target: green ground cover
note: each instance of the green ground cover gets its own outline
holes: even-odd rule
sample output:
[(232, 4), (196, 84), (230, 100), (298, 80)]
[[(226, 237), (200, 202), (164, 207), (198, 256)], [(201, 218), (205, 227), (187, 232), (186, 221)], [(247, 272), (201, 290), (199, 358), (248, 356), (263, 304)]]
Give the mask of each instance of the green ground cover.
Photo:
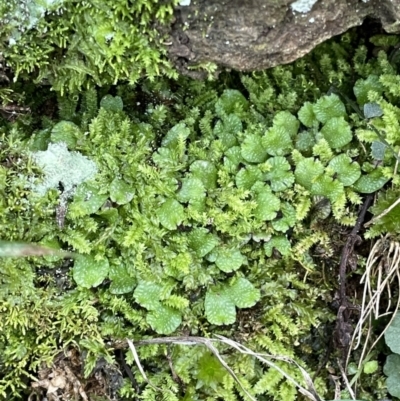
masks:
[[(217, 81), (201, 82), (175, 76), (169, 64), (151, 71), (163, 57), (160, 49), (156, 61), (142, 54), (154, 32), (141, 32), (136, 42), (126, 37), (123, 23), (110, 41), (119, 49), (101, 41), (107, 33), (107, 9), (97, 14), (84, 2), (72, 12), (64, 1), (66, 25), (58, 24), (56, 28), (97, 41), (89, 54), (65, 34), (66, 41), (57, 46), (67, 54), (65, 63), (48, 63), (47, 55), (56, 51), (54, 20), (37, 18), (39, 28), (49, 32), (49, 52), (32, 56), (4, 53), (19, 78), (2, 86), (3, 101), (12, 100), (30, 107), (31, 112), (21, 109), (17, 117), (3, 107), (0, 125), (0, 243), (0, 353), (0, 397), (28, 399), (30, 384), (56, 360), (60, 371), (72, 366), (91, 399), (196, 400), (239, 400), (249, 396), (259, 400), (295, 400), (305, 396), (281, 372), (250, 356), (235, 352), (225, 342), (215, 345), (241, 384), (237, 383), (206, 346), (150, 344), (136, 349), (147, 378), (135, 365), (135, 354), (119, 345), (118, 340), (138, 341), (165, 336), (214, 338), (217, 334), (236, 341), (255, 351), (293, 359), (313, 378), (317, 398), (333, 399), (332, 376), (341, 375), (336, 361), (344, 355), (331, 341), (337, 314), (334, 304), (340, 254), (367, 194), (377, 194), (369, 218), (386, 211), (399, 197), (398, 157), (400, 141), (399, 37), (379, 35), (366, 39), (354, 31), (322, 45), (306, 57), (290, 65), (250, 74), (224, 73)], [(383, 361), (390, 352), (382, 341), (367, 354), (360, 369), (354, 362), (362, 358), (357, 352), (350, 357), (348, 375), (358, 378), (357, 399), (374, 400), (387, 396)], [(395, 244), (400, 209), (396, 206), (366, 230), (349, 280), (356, 289), (352, 302), (360, 304), (363, 288), (359, 282), (367, 264), (370, 241), (388, 233)], [(132, 18), (168, 17), (171, 13), (167, 4), (145, 13), (140, 1)], [(307, 389), (300, 367), (280, 359), (276, 365)], [(94, 16), (105, 19), (98, 32), (81, 32), (84, 20)], [(373, 323), (370, 343), (378, 337), (388, 320), (384, 318)], [(16, 48), (34, 39), (16, 36), (11, 23), (6, 39), (14, 38)], [(113, 14), (118, 21), (125, 21), (123, 2), (117, 2)], [(385, 372), (395, 378), (396, 349)], [(98, 375), (108, 378), (108, 385), (90, 385)], [(382, 297), (381, 308), (386, 309), (389, 297)], [(398, 288), (394, 283), (391, 296), (398, 296)], [(36, 59), (35, 68), (25, 63)], [(70, 352), (61, 360), (60, 351)]]

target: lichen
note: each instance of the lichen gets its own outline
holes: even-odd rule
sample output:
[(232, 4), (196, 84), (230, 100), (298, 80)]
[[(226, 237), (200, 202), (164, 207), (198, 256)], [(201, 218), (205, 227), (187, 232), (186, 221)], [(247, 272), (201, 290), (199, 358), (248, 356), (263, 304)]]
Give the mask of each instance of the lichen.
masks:
[(307, 13), (311, 10), (314, 5), (318, 0), (298, 0), (290, 4), (293, 11), (295, 11), (301, 13)]
[(44, 175), (42, 182), (34, 183), (32, 187), (33, 191), (43, 196), (49, 189), (59, 189), (61, 183), (64, 192), (72, 193), (74, 188), (84, 182), (94, 177), (97, 172), (96, 164), (78, 152), (69, 152), (66, 143), (62, 142), (50, 143), (46, 151), (32, 152), (32, 158), (42, 170)]

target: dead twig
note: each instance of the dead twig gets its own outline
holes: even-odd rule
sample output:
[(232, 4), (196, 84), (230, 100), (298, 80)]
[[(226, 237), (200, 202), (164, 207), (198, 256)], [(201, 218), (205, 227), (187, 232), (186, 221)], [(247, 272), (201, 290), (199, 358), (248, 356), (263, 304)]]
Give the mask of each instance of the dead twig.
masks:
[(182, 390), (184, 387), (184, 383), (180, 377), (179, 377), (174, 368), (171, 354), (171, 346), (169, 343), (166, 355), (173, 379), (180, 387)]
[(0, 113), (1, 111), (5, 118), (6, 117), (8, 121), (14, 121), (17, 117), (22, 115), (29, 114), (32, 110), (28, 107), (19, 106), (14, 104), (9, 104), (7, 105), (0, 105)]
[(28, 107), (25, 107), (12, 104), (8, 104), (10, 105), (2, 105), (0, 106), (0, 110), (9, 113), (20, 114), (29, 112), (32, 110)]
[(367, 211), (373, 199), (373, 195), (368, 195), (365, 200), (358, 217), (356, 223), (351, 232), (343, 248), (340, 261), (339, 270), (339, 298), (340, 304), (337, 316), (336, 328), (335, 329), (336, 339), (338, 346), (345, 350), (344, 355), (346, 355), (350, 345), (350, 338), (351, 326), (348, 322), (349, 316), (349, 310), (351, 306), (348, 301), (346, 291), (346, 281), (348, 261), (354, 250), (354, 247), (360, 239), (358, 233), (360, 230)]

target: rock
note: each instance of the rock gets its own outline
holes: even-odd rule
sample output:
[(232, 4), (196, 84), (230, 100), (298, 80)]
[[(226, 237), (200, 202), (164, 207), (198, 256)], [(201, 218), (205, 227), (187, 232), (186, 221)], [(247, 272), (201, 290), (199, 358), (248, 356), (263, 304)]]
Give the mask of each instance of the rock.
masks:
[[(244, 71), (260, 70), (291, 62), (305, 55), (320, 43), (353, 27), (361, 25), (367, 16), (380, 21), (384, 30), (389, 33), (400, 33), (400, 0), (268, 0), (195, 0), (188, 5), (182, 5), (176, 8), (175, 22), (172, 27), (172, 43), (169, 49), (169, 56), (178, 70), (182, 73), (199, 78), (202, 74), (192, 68), (210, 63), (214, 63), (219, 67)], [(186, 0), (182, 4), (189, 4)]]

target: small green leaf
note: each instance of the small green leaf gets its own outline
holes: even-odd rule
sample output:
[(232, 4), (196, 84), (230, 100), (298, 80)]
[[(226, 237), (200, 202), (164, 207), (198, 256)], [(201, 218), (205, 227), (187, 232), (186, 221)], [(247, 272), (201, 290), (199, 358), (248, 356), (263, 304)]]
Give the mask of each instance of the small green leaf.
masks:
[(286, 158), (279, 156), (268, 159), (266, 163), (270, 166), (270, 170), (265, 174), (264, 179), (270, 182), (271, 189), (276, 192), (283, 191), (292, 186), (294, 182), (295, 178), (291, 171), (291, 167), (289, 163)]
[(190, 134), (190, 129), (183, 123), (178, 123), (171, 128), (163, 139), (162, 142), (162, 146), (165, 147), (172, 148), (176, 146), (180, 140), (185, 141), (188, 137)]
[(252, 283), (244, 278), (238, 278), (231, 287), (226, 287), (225, 291), (230, 297), (233, 303), (239, 308), (248, 308), (254, 306), (260, 299), (260, 291), (254, 287)]
[(379, 76), (375, 75), (369, 75), (367, 79), (361, 79), (357, 80), (353, 89), (359, 105), (363, 105), (368, 102), (368, 92), (373, 91), (377, 93), (379, 97), (383, 93), (384, 88), (379, 79)]
[(384, 374), (388, 376), (386, 383), (387, 389), (389, 394), (395, 397), (400, 398), (400, 354), (392, 354), (387, 357), (384, 367)]
[[(384, 334), (386, 343), (393, 353), (400, 354), (400, 312), (397, 312), (395, 317), (392, 322), (390, 326)], [(398, 367), (400, 373), (400, 363)]]
[(395, 189), (382, 190), (378, 192), (377, 200), (374, 205), (370, 208), (371, 213), (375, 216), (381, 215), (380, 214), (385, 211), (386, 214), (379, 219), (370, 230), (369, 236), (372, 230), (376, 232), (369, 238), (371, 238), (382, 233), (390, 233), (394, 234), (400, 232), (400, 206), (398, 205), (394, 207), (387, 213), (387, 209), (393, 205), (398, 199), (400, 195), (398, 189), (399, 188), (394, 187)]
[(308, 131), (304, 131), (299, 133), (296, 139), (296, 143), (295, 148), (298, 150), (303, 153), (311, 153), (312, 147), (316, 144), (316, 140), (315, 135)]
[(99, 186), (89, 183), (84, 183), (79, 185), (74, 195), (73, 201), (69, 207), (69, 212), (72, 218), (76, 218), (95, 213), (99, 210), (106, 201), (108, 197), (106, 194), (98, 194), (99, 190)]
[(181, 188), (177, 195), (177, 199), (181, 202), (192, 202), (200, 199), (205, 197), (205, 189), (203, 184), (201, 180), (197, 178), (192, 177), (183, 180)]
[(244, 162), (241, 152), (241, 148), (238, 146), (234, 146), (230, 148), (225, 152), (224, 162), (224, 166), (226, 166), (230, 172), (235, 173), (238, 168), (240, 164), (240, 163)]
[(385, 33), (386, 34), (378, 34), (373, 36), (369, 38), (369, 41), (374, 45), (378, 47), (390, 47), (395, 46), (399, 43), (399, 39), (398, 35), (389, 35)]
[(346, 115), (346, 111), (345, 106), (338, 96), (335, 94), (330, 94), (332, 95), (322, 97), (314, 104), (313, 108), (316, 118), (323, 124), (327, 123), (330, 119), (335, 118), (342, 118)]
[(395, 397), (400, 398), (400, 374), (393, 374), (395, 375), (390, 375), (387, 379), (386, 383), (387, 389), (390, 395)]
[[(389, 354), (387, 358), (384, 366), (383, 371), (386, 376), (391, 376), (396, 374), (400, 375), (400, 354), (396, 353), (392, 354)], [(399, 342), (398, 340), (397, 343)], [(400, 380), (399, 383), (400, 385)]]
[(120, 265), (112, 265), (110, 268), (109, 278), (113, 281), (110, 286), (110, 294), (123, 294), (132, 292), (135, 287), (136, 283), (136, 279), (129, 275), (127, 268), (122, 264)]
[(106, 208), (103, 210), (101, 210), (96, 213), (96, 215), (100, 217), (109, 223), (113, 224), (117, 222), (119, 215), (117, 208)]
[(153, 282), (147, 281), (141, 281), (136, 288), (134, 292), (134, 297), (136, 302), (141, 306), (149, 310), (156, 310), (159, 306), (159, 302), (161, 295), (161, 290), (162, 290), (161, 286)]
[(318, 121), (315, 113), (313, 104), (309, 102), (306, 102), (300, 109), (298, 113), (298, 117), (302, 124), (309, 128), (314, 127), (312, 126), (319, 122)]
[(292, 140), (289, 133), (282, 127), (274, 127), (270, 128), (262, 138), (262, 146), (270, 155), (275, 156), (283, 156), (288, 154), (292, 151), (293, 147)]
[(279, 198), (274, 195), (269, 187), (265, 186), (263, 188), (258, 190), (256, 196), (255, 194), (255, 199), (257, 203), (257, 206), (254, 212), (255, 217), (262, 221), (266, 221), (273, 220), (276, 216), (280, 208), (280, 202)]
[(267, 158), (268, 154), (266, 150), (263, 145), (262, 140), (260, 135), (254, 134), (247, 134), (241, 146), (241, 153), (243, 158), (247, 161), (251, 163), (260, 163), (264, 162)]
[(271, 234), (267, 234), (266, 232), (257, 232), (252, 234), (252, 240), (257, 243), (261, 242), (262, 241), (269, 241), (271, 238)]
[(50, 142), (50, 139), (51, 133), (49, 129), (43, 129), (32, 134), (32, 135), (29, 142), (29, 150), (33, 152), (42, 151), (46, 151)]
[(264, 244), (264, 248), (266, 256), (271, 257), (272, 255), (273, 249), (275, 249), (280, 252), (281, 256), (286, 256), (290, 254), (291, 250), (291, 246), (289, 241), (286, 236), (273, 236), (269, 241)]
[(365, 118), (369, 119), (372, 118), (379, 117), (383, 115), (383, 111), (379, 105), (380, 104), (374, 103), (368, 103), (364, 104), (364, 114)]
[(181, 224), (184, 218), (184, 208), (179, 202), (174, 199), (167, 199), (156, 212), (161, 224), (166, 228), (170, 230), (174, 230), (180, 224)]
[(116, 177), (111, 183), (110, 188), (110, 197), (112, 201), (120, 205), (123, 205), (128, 203), (133, 199), (134, 195), (134, 190), (132, 186), (127, 183), (123, 180)]
[(351, 142), (352, 138), (352, 134), (351, 129), (349, 123), (345, 121), (343, 117), (335, 117), (328, 120), (321, 130), (321, 133), (328, 143), (332, 149), (339, 149)]
[(189, 202), (188, 209), (188, 214), (190, 215), (193, 210), (196, 213), (204, 213), (206, 209), (206, 197), (204, 196), (197, 199), (194, 199)]
[(310, 190), (314, 180), (324, 172), (324, 168), (322, 164), (319, 160), (315, 160), (314, 158), (305, 158), (300, 161), (296, 167), (295, 172), (295, 176), (296, 182), (302, 186), (306, 189)]
[(334, 203), (344, 192), (344, 188), (342, 183), (337, 180), (332, 178), (327, 175), (321, 175), (315, 179), (312, 185), (311, 190), (311, 195), (320, 195), (326, 197)]
[(374, 360), (375, 361), (369, 361), (364, 364), (363, 368), (363, 372), (366, 374), (372, 374), (377, 371), (379, 366), (378, 365), (378, 361)]
[(224, 150), (226, 150), (238, 144), (237, 138), (237, 134), (242, 131), (242, 123), (238, 116), (232, 114), (226, 115), (228, 116), (223, 116), (221, 120), (217, 122), (214, 128), (214, 135), (216, 135), (220, 141)]
[(334, 156), (334, 154), (328, 142), (325, 138), (323, 138), (321, 134), (317, 135), (319, 136), (318, 140), (314, 146), (312, 150), (313, 156), (318, 157), (320, 161), (324, 164), (328, 163)]
[(214, 164), (208, 161), (202, 160), (197, 160), (190, 165), (190, 171), (194, 178), (200, 179), (202, 183), (207, 190), (215, 189), (217, 185), (217, 169)]
[(54, 126), (51, 132), (51, 141), (54, 143), (59, 142), (63, 142), (67, 144), (68, 149), (75, 149), (78, 138), (82, 136), (82, 133), (77, 125), (69, 121), (61, 121)]
[(357, 374), (358, 372), (358, 368), (356, 363), (354, 362), (350, 362), (348, 365), (347, 370), (347, 374), (352, 376), (353, 375)]
[(338, 180), (343, 183), (344, 186), (349, 186), (353, 184), (360, 178), (361, 174), (361, 170), (359, 165), (357, 162), (353, 162), (351, 158), (344, 154), (340, 154), (332, 159), (328, 165), (337, 175)]
[(300, 123), (294, 115), (287, 111), (281, 111), (277, 113), (276, 113), (273, 119), (273, 126), (279, 128), (281, 128), (288, 133), (291, 138), (293, 138), (297, 135), (300, 124)]
[(109, 263), (107, 259), (103, 259), (98, 261), (92, 256), (88, 255), (78, 255), (75, 259), (73, 270), (73, 275), (74, 279), (79, 286), (86, 288), (95, 287), (101, 284), (108, 275), (109, 271)]
[(189, 242), (189, 246), (194, 250), (199, 257), (203, 257), (213, 250), (218, 244), (218, 238), (214, 235), (209, 232), (206, 228), (196, 228), (188, 234), (188, 238)]
[(327, 198), (323, 196), (314, 196), (313, 199), (312, 212), (310, 216), (312, 221), (322, 220), (326, 219), (330, 214), (332, 212), (332, 208), (331, 203), (328, 198)]
[(163, 169), (170, 169), (175, 170), (178, 168), (176, 167), (180, 165), (180, 158), (179, 153), (175, 149), (171, 149), (166, 147), (161, 147), (157, 150), (158, 151), (153, 153), (152, 158), (153, 160), (158, 166), (159, 167)]
[(100, 103), (100, 107), (112, 112), (118, 112), (123, 110), (123, 103), (122, 98), (118, 96), (106, 95), (101, 99)]
[(208, 289), (205, 298), (205, 314), (208, 320), (211, 324), (220, 325), (226, 325), (233, 324), (236, 319), (236, 310), (235, 305), (230, 296), (225, 292), (223, 288), (219, 289), (216, 288), (212, 289)]
[(380, 169), (374, 169), (371, 173), (361, 176), (355, 183), (353, 187), (355, 190), (361, 193), (371, 193), (375, 192), (383, 187), (389, 180), (388, 178), (384, 177)]
[(250, 190), (254, 184), (258, 181), (260, 181), (263, 179), (263, 175), (259, 168), (256, 166), (246, 166), (246, 168), (242, 168), (238, 173), (236, 176), (236, 184), (238, 188)]
[(272, 225), (275, 230), (282, 232), (286, 232), (289, 228), (294, 226), (296, 221), (296, 211), (293, 206), (288, 203), (283, 203), (281, 207), (282, 217), (279, 219), (272, 222)]
[(229, 273), (238, 269), (246, 262), (246, 258), (243, 256), (239, 250), (230, 248), (219, 248), (217, 251), (217, 257), (215, 262), (218, 268), (224, 272)]
[[(223, 129), (223, 133), (225, 134), (229, 134), (234, 136), (236, 142), (236, 135), (241, 132), (242, 132), (243, 128), (243, 124), (240, 118), (235, 114), (227, 114), (222, 117)], [(218, 136), (221, 138), (220, 134)]]
[(216, 391), (219, 385), (220, 387), (224, 379), (227, 374), (227, 370), (225, 369), (214, 355), (209, 352), (205, 352), (200, 358), (197, 363), (197, 375), (196, 377), (198, 381), (197, 388), (204, 386), (203, 385), (211, 388)]
[(373, 141), (371, 145), (371, 153), (372, 157), (376, 160), (381, 161), (385, 158), (384, 157), (387, 147), (387, 145), (380, 141)]
[(242, 117), (244, 113), (248, 108), (248, 102), (241, 92), (237, 90), (230, 89), (226, 89), (222, 94), (216, 103), (215, 108), (216, 113), (220, 116), (226, 114), (234, 114), (238, 115)]
[(181, 315), (178, 311), (166, 306), (162, 305), (161, 303), (157, 303), (157, 306), (150, 311), (146, 316), (146, 320), (150, 325), (155, 332), (166, 335), (173, 333), (180, 325), (182, 321)]

